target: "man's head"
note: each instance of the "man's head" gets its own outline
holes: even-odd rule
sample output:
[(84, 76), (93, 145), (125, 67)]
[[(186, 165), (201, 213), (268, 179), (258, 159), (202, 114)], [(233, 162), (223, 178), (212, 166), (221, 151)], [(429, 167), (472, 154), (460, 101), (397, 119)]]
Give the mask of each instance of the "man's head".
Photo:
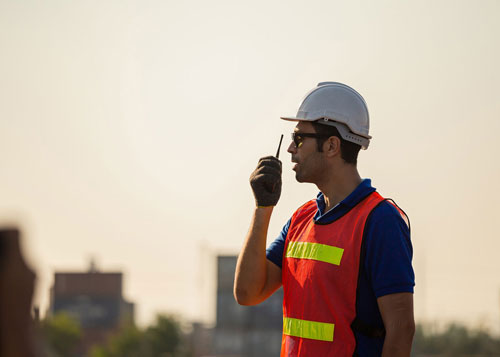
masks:
[(296, 116), (281, 117), (283, 120), (296, 121), (317, 122), (326, 125), (334, 126), (342, 139), (360, 145), (364, 150), (368, 147), (371, 137), (369, 134), (369, 115), (366, 103), (361, 95), (352, 88), (344, 84), (336, 82), (320, 82), (316, 88), (307, 93), (298, 111)]
[(367, 149), (369, 142), (369, 117), (366, 104), (361, 96), (353, 89), (343, 84), (334, 82), (324, 82), (308, 93), (302, 103), (296, 117), (281, 117), (285, 120), (298, 121), (293, 136), (294, 140), (287, 150), (292, 156), (292, 162), (296, 163), (293, 169), (296, 173), (296, 179), (300, 182), (306, 182), (319, 183), (323, 178), (326, 168), (331, 168), (335, 170), (345, 165), (356, 167), (358, 153), (361, 148)]
[(341, 166), (347, 165), (356, 167), (357, 156), (361, 147), (358, 145), (343, 139), (338, 132), (335, 127), (329, 126), (315, 122), (300, 121), (296, 126), (292, 135), (292, 141), (287, 150), (292, 156), (292, 161), (296, 165), (292, 168), (296, 173), (296, 181), (303, 182), (318, 183), (324, 178), (327, 168), (337, 169)]

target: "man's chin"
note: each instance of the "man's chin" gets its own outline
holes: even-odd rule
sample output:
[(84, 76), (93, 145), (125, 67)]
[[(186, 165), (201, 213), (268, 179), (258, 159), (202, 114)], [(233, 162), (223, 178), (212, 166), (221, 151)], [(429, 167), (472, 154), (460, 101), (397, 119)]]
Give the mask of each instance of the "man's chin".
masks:
[(308, 177), (299, 171), (296, 171), (295, 174), (296, 181), (300, 183), (314, 183), (314, 181), (310, 178), (312, 177)]
[(297, 172), (296, 171), (295, 177), (298, 182), (301, 183), (305, 182), (304, 177), (302, 176)]

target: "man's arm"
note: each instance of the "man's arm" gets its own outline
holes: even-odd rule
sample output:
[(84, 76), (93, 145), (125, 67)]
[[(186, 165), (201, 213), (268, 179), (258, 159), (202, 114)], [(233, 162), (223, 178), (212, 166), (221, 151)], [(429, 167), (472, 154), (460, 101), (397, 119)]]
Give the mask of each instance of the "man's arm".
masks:
[(415, 330), (415, 326), (413, 308), (413, 293), (396, 293), (383, 296), (377, 299), (378, 304), (384, 324), (386, 330), (386, 334), (383, 348), (382, 357), (409, 357), (410, 355), (413, 337)]
[(266, 299), (281, 286), (281, 269), (266, 258), (266, 242), (267, 232), (273, 207), (257, 207), (254, 212), (253, 219), (242, 250), (238, 258), (235, 276), (234, 293), (235, 298), (240, 305), (254, 305), (259, 303)]
[(366, 236), (366, 255), (365, 264), (368, 278), (377, 298), (377, 303), (386, 331), (386, 335), (384, 343), (382, 356), (386, 357), (399, 356), (409, 357), (415, 326), (413, 312), (413, 287), (415, 283), (414, 271), (411, 264), (413, 252), (410, 237), (409, 227), (403, 219), (397, 209), (391, 203), (385, 202), (373, 210), (369, 224), (369, 230)]

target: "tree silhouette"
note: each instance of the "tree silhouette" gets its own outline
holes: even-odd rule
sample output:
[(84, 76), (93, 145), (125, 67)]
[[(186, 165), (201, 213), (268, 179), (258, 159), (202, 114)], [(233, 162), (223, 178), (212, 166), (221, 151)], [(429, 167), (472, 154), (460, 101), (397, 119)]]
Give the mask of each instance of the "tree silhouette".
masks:
[(71, 356), (73, 351), (77, 345), (82, 335), (80, 326), (77, 320), (65, 312), (60, 312), (42, 321), (40, 325), (40, 330), (44, 341), (48, 344), (48, 348), (55, 354), (60, 357)]
[(412, 352), (412, 356), (431, 356), (436, 355), (449, 357), (464, 356), (500, 356), (500, 339), (492, 337), (485, 329), (469, 329), (462, 325), (455, 323), (451, 323), (441, 332), (434, 332), (427, 326), (421, 324), (417, 325)]
[(90, 357), (180, 357), (185, 355), (180, 324), (174, 317), (165, 315), (158, 315), (154, 324), (148, 327), (144, 331), (132, 326), (128, 326), (121, 329), (115, 336), (111, 337), (105, 345), (99, 346), (95, 346), (90, 353)]

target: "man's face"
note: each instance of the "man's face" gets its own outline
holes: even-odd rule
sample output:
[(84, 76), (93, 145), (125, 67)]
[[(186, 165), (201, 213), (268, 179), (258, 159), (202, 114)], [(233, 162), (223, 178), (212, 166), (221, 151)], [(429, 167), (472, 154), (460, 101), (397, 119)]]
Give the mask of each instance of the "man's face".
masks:
[[(318, 182), (324, 170), (323, 153), (317, 151), (317, 139), (310, 137), (302, 137), (298, 146), (292, 141), (287, 150), (292, 156), (290, 160), (296, 164), (292, 167), (296, 174), (296, 180), (299, 182), (307, 182), (314, 183)], [(296, 126), (294, 130), (295, 134), (306, 133), (316, 133), (312, 124), (308, 122), (300, 121)]]

